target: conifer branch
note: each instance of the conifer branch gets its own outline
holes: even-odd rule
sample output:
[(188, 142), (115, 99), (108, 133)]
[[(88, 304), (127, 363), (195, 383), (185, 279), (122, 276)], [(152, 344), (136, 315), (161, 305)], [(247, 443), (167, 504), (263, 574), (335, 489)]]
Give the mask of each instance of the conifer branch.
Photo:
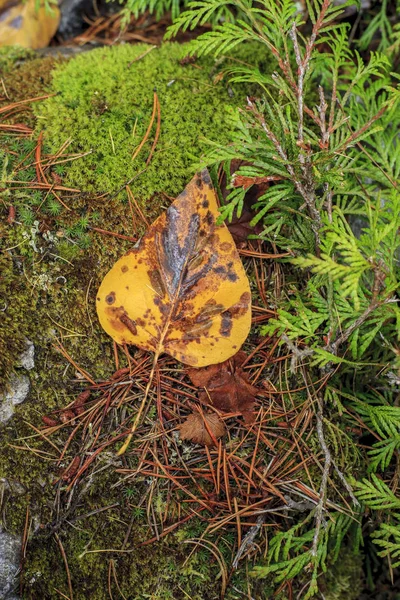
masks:
[(392, 297), (379, 298), (379, 293), (384, 285), (385, 271), (380, 265), (377, 265), (374, 270), (374, 281), (372, 287), (372, 293), (371, 302), (359, 317), (331, 343), (325, 346), (325, 349), (336, 356), (341, 345), (345, 343), (356, 330), (359, 329), (375, 310), (385, 304), (396, 302), (398, 300)]
[(252, 99), (247, 99), (249, 109), (258, 121), (268, 138), (274, 146), (280, 157), (284, 161), (284, 165), (289, 175), (297, 190), (304, 200), (309, 212), (312, 223), (311, 227), (314, 233), (317, 253), (319, 252), (320, 244), (320, 230), (322, 226), (321, 216), (316, 206), (316, 202), (314, 184), (312, 174), (308, 169), (305, 173), (305, 181), (303, 182), (300, 177), (296, 174), (295, 170), (281, 144), (273, 132), (268, 126), (262, 113), (260, 113)]

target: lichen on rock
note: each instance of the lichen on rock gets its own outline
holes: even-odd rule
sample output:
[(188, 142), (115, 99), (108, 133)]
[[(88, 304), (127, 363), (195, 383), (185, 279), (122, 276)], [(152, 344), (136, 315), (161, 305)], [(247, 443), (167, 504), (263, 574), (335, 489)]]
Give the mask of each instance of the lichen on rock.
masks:
[(0, 598), (8, 600), (11, 599), (11, 595), (16, 582), (16, 577), (19, 569), (20, 563), (21, 541), (20, 537), (11, 534), (5, 531), (0, 526)]
[(11, 418), (14, 413), (15, 407), (23, 402), (28, 396), (30, 384), (29, 377), (23, 374), (19, 374), (17, 375), (13, 375), (9, 383), (7, 391), (0, 395), (0, 425), (7, 422)]

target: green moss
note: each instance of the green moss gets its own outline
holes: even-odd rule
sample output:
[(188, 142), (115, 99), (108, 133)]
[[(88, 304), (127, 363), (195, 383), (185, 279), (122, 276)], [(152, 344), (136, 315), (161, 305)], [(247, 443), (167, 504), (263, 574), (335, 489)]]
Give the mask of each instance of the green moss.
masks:
[(351, 551), (350, 549), (343, 547), (339, 558), (330, 571), (326, 574), (323, 588), (324, 598), (327, 600), (358, 600), (363, 589), (363, 578), (364, 576), (362, 564), (362, 556)]
[[(37, 98), (46, 95), (47, 89), (51, 80), (51, 73), (55, 66), (60, 63), (63, 59), (50, 56), (46, 57), (37, 57), (35, 53), (29, 50), (21, 49), (17, 48), (16, 52), (6, 53), (3, 60), (10, 59), (9, 67), (5, 66), (3, 74), (1, 67), (1, 54), (0, 57), (0, 73), (4, 82), (8, 97), (3, 104)], [(8, 123), (23, 123), (28, 126), (34, 128), (36, 121), (32, 109), (36, 101), (32, 103), (27, 103), (19, 107), (18, 111), (12, 113), (10, 117), (6, 118), (3, 122)]]
[[(42, 416), (69, 403), (83, 389), (74, 369), (56, 348), (60, 341), (73, 359), (95, 379), (108, 378), (115, 368), (112, 343), (97, 323), (94, 296), (104, 273), (133, 243), (94, 231), (95, 226), (110, 231), (138, 236), (142, 228), (133, 226), (129, 207), (121, 195), (99, 198), (98, 191), (114, 190), (143, 168), (155, 136), (155, 124), (139, 158), (132, 164), (131, 156), (147, 129), (153, 107), (153, 89), (156, 85), (161, 107), (161, 133), (152, 161), (143, 174), (131, 186), (148, 219), (154, 218), (187, 183), (207, 143), (201, 138), (222, 139), (229, 124), (229, 111), (245, 98), (239, 94), (231, 98), (225, 81), (213, 82), (216, 71), (211, 61), (183, 67), (179, 61), (188, 53), (185, 47), (169, 44), (134, 62), (149, 46), (125, 46), (89, 52), (62, 64), (52, 59), (27, 60), (8, 71), (5, 81), (11, 101), (57, 92), (57, 96), (31, 106), (35, 109), (18, 115), (19, 121), (43, 129), (45, 142), (41, 155), (58, 150), (67, 138), (73, 141), (67, 152), (84, 152), (92, 148), (93, 153), (76, 161), (57, 166), (53, 171), (66, 183), (80, 188), (85, 192), (68, 197), (69, 211), (59, 207), (54, 197), (25, 187), (17, 191), (7, 187), (8, 180), (28, 180), (35, 176), (31, 152), (35, 148), (38, 132), (30, 139), (2, 136), (0, 157), (2, 178), (0, 234), (8, 252), (1, 254), (0, 299), (8, 304), (2, 315), (0, 334), (1, 383), (6, 383), (28, 336), (35, 345), (35, 369), (30, 373), (31, 387), (29, 398), (17, 408), (15, 417), (1, 429), (0, 478), (16, 479), (27, 488), (21, 497), (10, 496), (2, 510), (8, 528), (18, 534), (23, 531), (27, 505), (36, 526), (36, 535), (30, 540), (24, 571), (24, 598), (59, 598), (56, 588), (68, 594), (64, 564), (53, 536), (45, 537), (53, 520), (54, 484), (65, 464), (56, 465), (54, 448), (36, 435), (30, 424), (40, 428)], [(67, 556), (76, 598), (106, 599), (109, 559), (114, 558), (118, 580), (126, 597), (135, 598), (212, 600), (220, 593), (219, 566), (208, 552), (197, 552), (185, 563), (189, 549), (184, 540), (201, 536), (204, 526), (200, 521), (151, 546), (134, 546), (153, 535), (142, 515), (136, 517), (131, 540), (132, 554), (83, 554), (86, 549), (121, 547), (131, 515), (126, 498), (112, 488), (114, 465), (93, 479), (92, 485), (73, 512), (71, 519), (120, 500), (120, 507), (58, 529)], [(242, 571), (233, 580), (242, 589), (247, 591)], [(9, 205), (16, 209), (16, 222), (7, 223)], [(142, 483), (134, 492), (144, 495), (147, 487)], [(70, 432), (64, 430), (59, 436), (64, 443)], [(26, 169), (18, 172), (16, 168), (22, 161)], [(51, 455), (34, 454), (38, 450)]]
[[(132, 191), (143, 204), (158, 194), (163, 197), (174, 196), (182, 190), (206, 147), (205, 138), (222, 142), (228, 139), (230, 107), (244, 102), (244, 94), (236, 92), (233, 99), (229, 94), (228, 85), (224, 79), (215, 84), (211, 73), (213, 64), (210, 60), (183, 66), (179, 63), (188, 51), (186, 46), (168, 43), (140, 58), (150, 47), (143, 44), (133, 46), (127, 45), (100, 49), (81, 55), (58, 67), (53, 73), (52, 89), (57, 95), (34, 107), (51, 148), (55, 152), (68, 137), (73, 138), (72, 151), (92, 153), (69, 166), (67, 178), (68, 184), (86, 191), (113, 191), (146, 169), (132, 184)], [(154, 88), (160, 101), (161, 118), (160, 136), (150, 165), (146, 168), (146, 161), (155, 137), (156, 121), (138, 157), (132, 162), (132, 155), (141, 142), (151, 120)]]
[(18, 301), (18, 311), (14, 310), (16, 298), (21, 290), (21, 285), (18, 285), (14, 273), (13, 262), (9, 255), (2, 253), (0, 255), (0, 298), (2, 321), (2, 329), (3, 335), (0, 335), (0, 383), (5, 383), (7, 375), (14, 365), (17, 358), (24, 348), (24, 333), (21, 329), (20, 324), (21, 319), (20, 314), (21, 305)]
[(0, 74), (3, 76), (14, 68), (17, 62), (24, 61), (34, 57), (35, 55), (34, 51), (20, 46), (5, 46), (0, 48)]
[[(69, 138), (73, 141), (67, 152), (93, 151), (89, 156), (53, 167), (63, 184), (76, 186), (86, 191), (68, 198), (69, 213), (63, 208), (55, 197), (24, 187), (18, 191), (7, 189), (6, 180), (29, 180), (35, 176), (31, 154), (36, 144), (35, 139), (20, 139), (10, 136), (1, 138), (0, 169), (5, 186), (2, 191), (4, 240), (7, 248), (15, 248), (2, 260), (8, 262), (0, 286), (0, 297), (8, 296), (7, 309), (4, 314), (6, 326), (0, 331), (2, 348), (8, 348), (0, 360), (0, 384), (6, 381), (14, 365), (25, 336), (35, 338), (35, 330), (39, 328), (41, 341), (45, 330), (59, 323), (58, 333), (68, 331), (67, 344), (74, 357), (95, 374), (104, 373), (104, 367), (96, 366), (96, 357), (103, 356), (102, 343), (106, 340), (99, 331), (93, 303), (94, 294), (102, 277), (116, 259), (128, 249), (132, 243), (94, 232), (93, 225), (109, 231), (138, 236), (144, 226), (138, 223), (133, 231), (129, 207), (121, 194), (103, 198), (93, 192), (116, 189), (145, 167), (145, 171), (132, 184), (132, 189), (149, 220), (155, 218), (186, 185), (206, 145), (205, 138), (222, 140), (229, 126), (229, 112), (245, 98), (237, 90), (233, 99), (223, 79), (214, 84), (216, 68), (212, 61), (183, 66), (179, 62), (187, 53), (187, 46), (167, 44), (140, 58), (150, 47), (143, 45), (99, 49), (60, 63), (53, 58), (27, 60), (18, 65), (4, 79), (12, 101), (39, 96), (48, 92), (58, 94), (42, 102), (33, 104), (38, 126), (44, 128), (45, 142), (42, 155), (55, 151)], [(160, 137), (150, 165), (146, 168), (145, 162), (154, 139), (155, 125), (137, 160), (132, 163), (132, 153), (142, 139), (151, 117), (155, 85), (161, 106), (161, 124)], [(6, 223), (8, 207), (12, 204), (16, 211), (16, 222), (10, 226)], [(22, 121), (32, 123), (33, 113), (24, 113)], [(24, 159), (24, 170), (15, 171)]]

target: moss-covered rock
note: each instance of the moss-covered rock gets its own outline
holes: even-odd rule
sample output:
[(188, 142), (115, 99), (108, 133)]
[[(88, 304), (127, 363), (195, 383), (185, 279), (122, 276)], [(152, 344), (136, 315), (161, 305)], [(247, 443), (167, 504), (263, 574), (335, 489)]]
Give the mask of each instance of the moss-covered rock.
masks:
[[(222, 142), (228, 139), (230, 110), (245, 99), (243, 92), (232, 91), (225, 80), (217, 77), (213, 61), (207, 60), (186, 64), (187, 46), (169, 42), (156, 50), (144, 44), (101, 48), (79, 56), (53, 71), (52, 90), (58, 94), (35, 106), (40, 126), (44, 131), (51, 150), (56, 151), (70, 137), (73, 141), (71, 150), (89, 154), (68, 166), (67, 184), (85, 191), (112, 191), (137, 176), (132, 183), (132, 188), (139, 201), (144, 204), (152, 199), (155, 193), (174, 196), (184, 187), (206, 147), (206, 139)], [(156, 136), (157, 113), (146, 141), (136, 159), (131, 158), (140, 145), (151, 123), (154, 91), (156, 91), (160, 106), (160, 133), (150, 165), (146, 163)]]
[(18, 46), (9, 47), (7, 46), (2, 46), (0, 49), (0, 72), (2, 77), (13, 69), (18, 61), (25, 61), (31, 58), (35, 58), (35, 53), (31, 50)]
[[(204, 522), (196, 518), (154, 544), (140, 545), (154, 536), (167, 504), (165, 497), (155, 498), (151, 508), (163, 510), (148, 519), (145, 511), (150, 482), (142, 477), (132, 488), (122, 486), (114, 467), (122, 465), (111, 451), (100, 454), (93, 472), (70, 492), (65, 484), (54, 486), (72, 458), (83, 449), (75, 439), (60, 462), (58, 451), (67, 441), (71, 429), (58, 431), (48, 443), (40, 434), (41, 416), (66, 406), (85, 386), (72, 361), (87, 371), (94, 380), (107, 379), (115, 369), (112, 342), (97, 323), (94, 298), (100, 281), (113, 262), (134, 243), (109, 233), (139, 237), (144, 225), (132, 217), (125, 193), (127, 181), (147, 220), (153, 220), (184, 187), (199, 164), (208, 141), (228, 141), (232, 115), (245, 100), (245, 91), (239, 87), (230, 88), (220, 71), (222, 65), (209, 60), (186, 62), (187, 47), (168, 43), (157, 50), (145, 45), (100, 48), (68, 60), (51, 57), (40, 59), (20, 50), (0, 51), (0, 67), (10, 102), (46, 95), (50, 97), (10, 116), (9, 122), (23, 122), (36, 129), (30, 138), (0, 137), (1, 235), (4, 253), (0, 254), (0, 384), (7, 385), (28, 336), (35, 346), (35, 367), (30, 373), (31, 395), (0, 432), (0, 480), (17, 481), (17, 486), (0, 485), (1, 518), (7, 529), (19, 535), (24, 530), (27, 514), (31, 532), (22, 571), (23, 599), (50, 600), (69, 595), (67, 560), (74, 600), (104, 600), (122, 595), (130, 600), (184, 600), (215, 600), (221, 591), (220, 565), (212, 552), (203, 547), (190, 554), (194, 543), (204, 532)], [(361, 559), (345, 553), (332, 572), (324, 576), (324, 597), (334, 600), (357, 598)], [(225, 600), (244, 598), (288, 600), (285, 586), (277, 591), (273, 580), (249, 580), (244, 560), (231, 577)], [(64, 154), (45, 172), (49, 181), (81, 190), (62, 196), (67, 210), (51, 192), (35, 190), (28, 183), (37, 179), (37, 155), (45, 163), (50, 154), (56, 154), (64, 144)], [(231, 564), (236, 535), (221, 527), (214, 540), (227, 564)], [(160, 106), (161, 120), (157, 145), (157, 110), (151, 127), (155, 88)], [(241, 60), (254, 63), (251, 46), (244, 48)], [(316, 485), (322, 475), (310, 467)], [(60, 351), (60, 345), (71, 355), (69, 363)], [(15, 218), (10, 218), (9, 208), (15, 209)]]
[[(32, 533), (23, 570), (24, 598), (35, 600), (60, 597), (57, 589), (68, 595), (65, 567), (54, 532), (58, 534), (68, 560), (75, 599), (106, 600), (110, 573), (112, 590), (118, 595), (110, 561), (114, 561), (118, 583), (127, 598), (211, 600), (219, 595), (219, 566), (209, 552), (196, 553), (188, 560), (185, 539), (199, 537), (205, 525), (194, 522), (155, 545), (140, 547), (137, 543), (153, 536), (140, 510), (133, 521), (130, 553), (88, 553), (93, 550), (121, 548), (133, 512), (115, 484), (114, 461), (90, 481), (90, 485), (65, 518), (64, 507), (54, 503), (54, 484), (76, 448), (73, 444), (67, 459), (58, 464), (56, 450), (36, 433), (43, 415), (68, 404), (83, 387), (74, 368), (57, 349), (60, 342), (73, 360), (96, 380), (109, 377), (115, 368), (112, 343), (97, 323), (94, 298), (102, 276), (133, 242), (103, 233), (94, 228), (136, 237), (143, 232), (143, 223), (133, 224), (123, 185), (130, 179), (132, 192), (150, 221), (182, 190), (194, 172), (209, 139), (224, 141), (230, 126), (230, 113), (245, 99), (242, 91), (230, 89), (211, 60), (185, 65), (186, 47), (169, 44), (146, 53), (150, 46), (123, 46), (94, 50), (67, 61), (50, 58), (32, 60), (12, 49), (8, 56), (2, 51), (5, 85), (11, 102), (48, 94), (57, 94), (10, 117), (9, 122), (24, 122), (35, 128), (32, 138), (17, 138), (10, 135), (0, 138), (1, 209), (2, 215), (0, 230), (4, 252), (1, 259), (0, 384), (6, 385), (28, 338), (35, 344), (35, 368), (30, 372), (31, 390), (28, 400), (17, 408), (15, 416), (0, 430), (0, 478), (16, 479), (26, 492), (16, 495), (10, 489), (2, 497), (2, 514), (9, 531), (22, 534), (28, 507)], [(69, 211), (50, 193), (34, 190), (28, 183), (36, 179), (36, 156), (39, 131), (43, 134), (42, 160), (70, 140), (67, 153), (92, 153), (57, 165), (46, 171), (48, 179), (83, 191), (63, 197)], [(160, 135), (149, 165), (145, 165), (156, 136), (157, 118), (137, 158), (132, 162), (132, 155), (141, 142), (150, 123), (156, 87), (161, 111)], [(65, 442), (70, 432), (57, 433), (57, 444)], [(97, 509), (118, 503), (114, 510), (97, 513)], [(244, 590), (241, 571), (233, 580)], [(144, 481), (134, 493), (146, 493)], [(15, 219), (9, 219), (10, 206), (15, 212)]]
[[(157, 50), (143, 44), (97, 49), (67, 61), (50, 58), (20, 61), (20, 54), (12, 50), (9, 57), (15, 64), (4, 79), (11, 101), (51, 94), (48, 99), (31, 105), (35, 113), (37, 127), (44, 135), (42, 154), (56, 152), (69, 139), (68, 153), (90, 153), (80, 158), (55, 165), (49, 175), (83, 191), (68, 198), (69, 213), (52, 194), (43, 194), (24, 185), (17, 191), (6, 186), (2, 193), (5, 219), (8, 204), (16, 209), (16, 222), (5, 228), (6, 248), (12, 248), (5, 260), (0, 295), (7, 304), (1, 342), (8, 352), (1, 352), (2, 382), (6, 380), (23, 344), (24, 336), (34, 337), (34, 325), (42, 332), (50, 322), (59, 322), (72, 331), (88, 323), (94, 293), (100, 279), (115, 259), (130, 245), (122, 240), (92, 232), (91, 226), (135, 236), (143, 231), (142, 223), (133, 231), (130, 211), (124, 195), (124, 184), (131, 180), (131, 189), (150, 221), (182, 190), (193, 173), (208, 139), (225, 139), (229, 126), (229, 113), (245, 97), (236, 91), (233, 100), (225, 81), (214, 82), (215, 71), (211, 61), (185, 65), (180, 63), (187, 53), (186, 46), (168, 44)], [(35, 168), (32, 156), (36, 142), (9, 137), (1, 142), (0, 159), (4, 181), (35, 179)], [(155, 87), (160, 102), (161, 124), (158, 141), (150, 164), (145, 165), (156, 136), (157, 117), (137, 158), (132, 162), (132, 154), (140, 144), (151, 121)], [(101, 192), (119, 191), (123, 187), (121, 193), (101, 197)], [(32, 112), (23, 114), (23, 120), (32, 121)], [(87, 347), (79, 358), (87, 363)], [(27, 155), (23, 170), (15, 171)], [(21, 287), (32, 288), (24, 294)], [(90, 281), (89, 297), (85, 296)]]

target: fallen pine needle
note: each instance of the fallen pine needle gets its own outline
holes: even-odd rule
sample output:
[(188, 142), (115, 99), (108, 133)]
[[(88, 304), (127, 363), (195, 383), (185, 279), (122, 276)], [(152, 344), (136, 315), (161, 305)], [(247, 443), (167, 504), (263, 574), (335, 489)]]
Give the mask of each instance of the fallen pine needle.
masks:
[(158, 100), (156, 92), (154, 90), (153, 105), (153, 109), (149, 125), (143, 138), (141, 142), (134, 152), (133, 151), (132, 160), (133, 162), (135, 159), (138, 155), (146, 142), (150, 134), (155, 118), (157, 107)]
[(55, 538), (59, 546), (65, 566), (67, 575), (68, 585), (70, 597), (70, 600), (73, 600), (73, 592), (71, 578), (67, 559), (65, 551), (60, 538), (59, 537), (57, 533), (54, 533)]

